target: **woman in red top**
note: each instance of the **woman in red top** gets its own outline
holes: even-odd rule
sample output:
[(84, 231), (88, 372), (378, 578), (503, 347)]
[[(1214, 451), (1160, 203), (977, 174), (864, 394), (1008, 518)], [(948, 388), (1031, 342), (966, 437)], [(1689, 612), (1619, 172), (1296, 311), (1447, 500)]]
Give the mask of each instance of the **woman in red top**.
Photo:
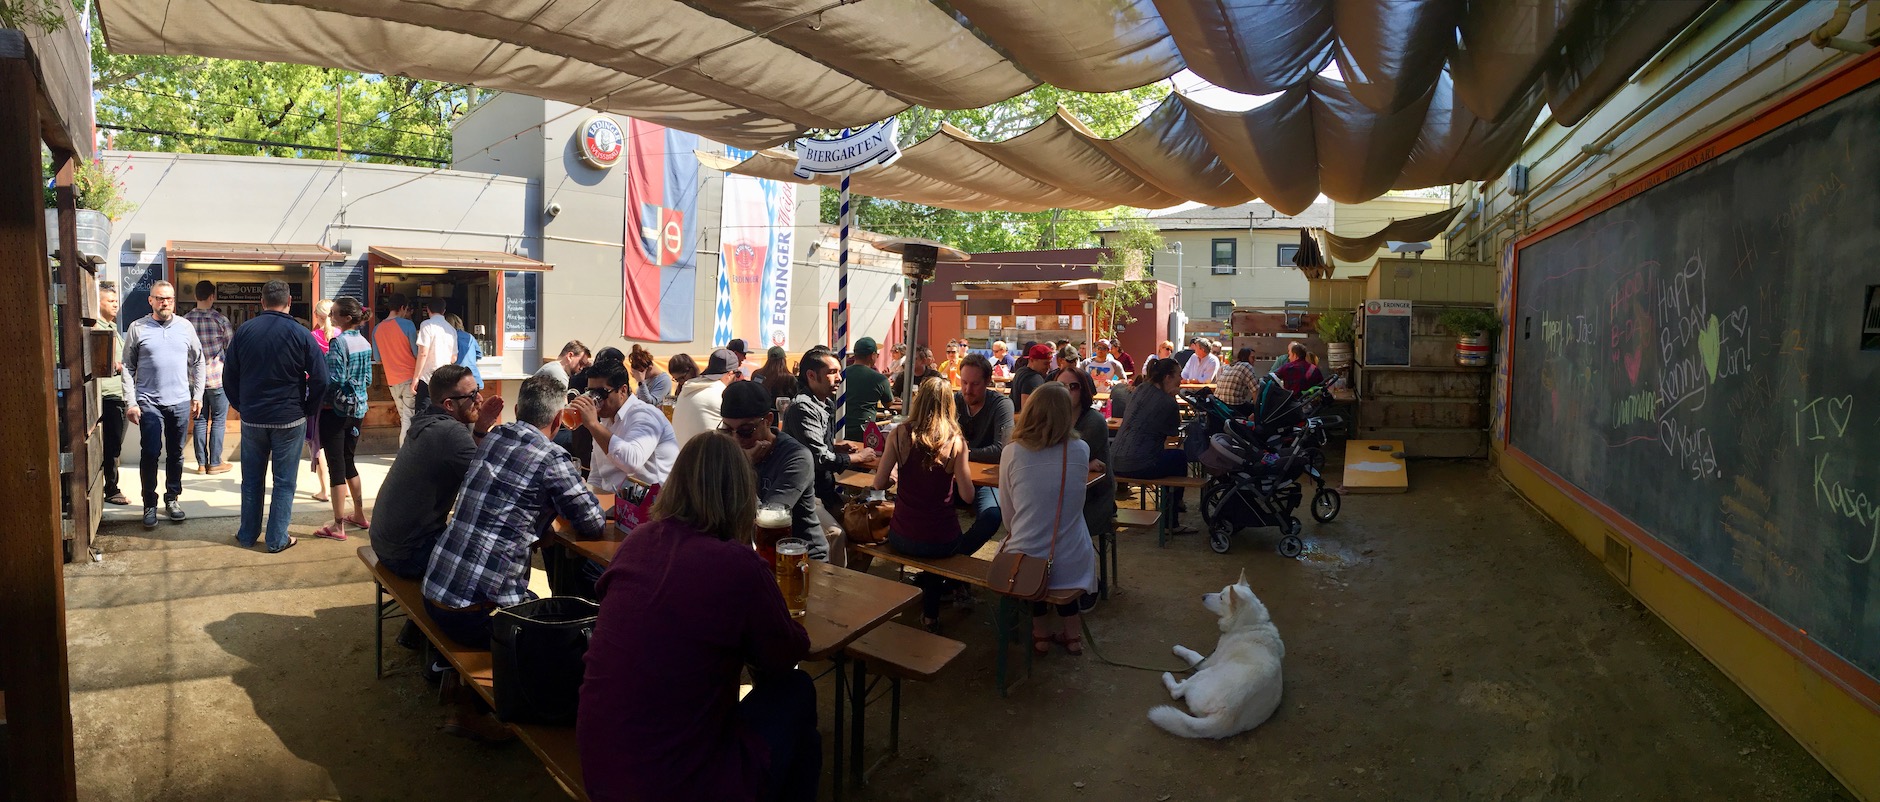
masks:
[[(872, 486), (879, 491), (896, 485), (896, 505), (889, 524), (888, 543), (894, 550), (911, 556), (932, 558), (975, 553), (990, 538), (990, 532), (970, 538), (961, 531), (954, 503), (956, 499), (973, 499), (975, 492), (968, 470), (968, 449), (957, 420), (953, 395), (941, 378), (933, 377), (919, 383), (915, 391), (907, 420), (892, 431), (884, 447)], [(942, 593), (955, 585), (925, 571), (915, 578), (923, 591), (923, 622), (930, 631), (937, 629)]]
[[(710, 431), (691, 440), (681, 450), (652, 512), (654, 520), (629, 534), (595, 588), (602, 605), (587, 655), (576, 727), (586, 790), (591, 800), (663, 802), (757, 800), (814, 801), (821, 772), (821, 740), (817, 731), (815, 690), (810, 676), (794, 666), (808, 656), (809, 635), (789, 614), (770, 567), (749, 545), (755, 524), (757, 483), (747, 459), (730, 436)], [(755, 688), (739, 701), (740, 672), (749, 665)]]

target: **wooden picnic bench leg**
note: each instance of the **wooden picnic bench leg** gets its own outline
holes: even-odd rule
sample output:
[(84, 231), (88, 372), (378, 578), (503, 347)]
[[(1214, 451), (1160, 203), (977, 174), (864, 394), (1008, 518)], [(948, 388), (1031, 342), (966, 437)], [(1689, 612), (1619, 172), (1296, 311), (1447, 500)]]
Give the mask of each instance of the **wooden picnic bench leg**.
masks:
[(1120, 566), (1117, 550), (1118, 544), (1114, 522), (1109, 531), (1102, 536), (1102, 540), (1107, 541), (1106, 553), (1110, 562), (1106, 575), (1107, 580), (1103, 588), (1102, 599), (1108, 600), (1113, 589), (1120, 586), (1119, 578)]
[(831, 775), (832, 798), (837, 802), (843, 799), (845, 779), (844, 770), (845, 747), (844, 738), (844, 695), (846, 687), (846, 667), (847, 659), (844, 653), (839, 651), (832, 657), (834, 676), (835, 697), (834, 701), (833, 762)]
[(1009, 596), (999, 593), (999, 606), (995, 616), (995, 627), (998, 637), (996, 669), (996, 679), (998, 692), (1002, 698), (1007, 695), (1008, 648), (1011, 632), (1010, 608), (1012, 601)]
[(852, 716), (850, 765), (852, 783), (859, 786), (865, 784), (864, 739), (866, 716), (867, 691), (866, 680), (866, 660), (857, 660), (853, 666), (849, 697), (850, 711)]
[(1156, 486), (1158, 510), (1157, 529), (1157, 544), (1159, 548), (1165, 546), (1167, 538), (1169, 515), (1169, 496), (1168, 488), (1163, 486)]
[(374, 640), (375, 652), (375, 677), (382, 680), (384, 676), (383, 661), (383, 631), (386, 610), (385, 605), (385, 587), (375, 580), (375, 636)]

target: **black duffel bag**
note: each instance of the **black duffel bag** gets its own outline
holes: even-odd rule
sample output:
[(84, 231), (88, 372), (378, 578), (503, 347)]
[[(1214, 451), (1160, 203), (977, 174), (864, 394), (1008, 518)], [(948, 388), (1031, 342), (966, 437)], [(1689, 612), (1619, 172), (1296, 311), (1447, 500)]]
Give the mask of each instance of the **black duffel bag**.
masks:
[(504, 722), (558, 725), (571, 725), (575, 722), (579, 691), (584, 676), (584, 659), (600, 608), (595, 602), (575, 596), (558, 596), (518, 604), (498, 610), (492, 617), (491, 649), (496, 716)]

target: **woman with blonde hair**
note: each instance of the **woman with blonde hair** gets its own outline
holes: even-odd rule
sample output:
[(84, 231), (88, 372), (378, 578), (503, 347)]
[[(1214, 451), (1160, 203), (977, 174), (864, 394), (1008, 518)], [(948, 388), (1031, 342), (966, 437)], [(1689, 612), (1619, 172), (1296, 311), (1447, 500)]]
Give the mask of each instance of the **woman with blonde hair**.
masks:
[[(999, 496), (1008, 533), (999, 551), (1012, 551), (1048, 561), (1049, 573), (1045, 584), (1052, 590), (1081, 590), (1088, 594), (1097, 591), (1096, 556), (1084, 518), (1086, 470), (1090, 463), (1090, 447), (1075, 432), (1079, 416), (1071, 394), (1063, 384), (1049, 383), (1031, 394), (1019, 416), (1000, 461)], [(1060, 642), (1071, 655), (1083, 654), (1078, 602), (1057, 605), (1061, 631), (1055, 634), (1050, 631), (1050, 605), (1041, 601), (1033, 603), (1032, 644), (1036, 654), (1049, 654), (1051, 642)]]
[[(316, 491), (310, 496), (313, 500), (324, 502), (329, 500), (325, 477), (323, 440), (319, 431), (319, 422), (316, 416), (308, 420), (305, 438), (310, 460), (310, 468), (316, 479)], [(314, 305), (310, 327), (313, 337), (323, 354), (328, 353), (331, 341), (340, 335), (341, 330), (331, 322), (331, 312), (334, 300), (321, 300)]]
[[(956, 499), (972, 499), (975, 493), (968, 470), (968, 449), (957, 420), (953, 394), (941, 378), (931, 377), (917, 384), (906, 421), (894, 428), (885, 443), (872, 486), (879, 491), (896, 484), (896, 504), (889, 523), (888, 544), (897, 551), (914, 557), (933, 558), (975, 553), (990, 538), (991, 532), (969, 537), (961, 530), (955, 508)], [(943, 593), (955, 584), (924, 572), (915, 579), (923, 591), (923, 622), (930, 631), (937, 629), (939, 608)]]
[(631, 347), (627, 360), (629, 371), (635, 387), (634, 393), (641, 401), (659, 407), (670, 394), (674, 385), (673, 376), (658, 366), (652, 353), (636, 342)]
[[(629, 533), (595, 588), (601, 605), (586, 656), (575, 728), (587, 794), (594, 799), (764, 799), (814, 801), (822, 767), (814, 683), (796, 664), (807, 658), (810, 642), (804, 627), (791, 617), (770, 566), (749, 545), (756, 518), (757, 479), (743, 451), (729, 435), (708, 431), (688, 441), (679, 453), (647, 523)], [(740, 675), (750, 666), (753, 689), (739, 700)]]

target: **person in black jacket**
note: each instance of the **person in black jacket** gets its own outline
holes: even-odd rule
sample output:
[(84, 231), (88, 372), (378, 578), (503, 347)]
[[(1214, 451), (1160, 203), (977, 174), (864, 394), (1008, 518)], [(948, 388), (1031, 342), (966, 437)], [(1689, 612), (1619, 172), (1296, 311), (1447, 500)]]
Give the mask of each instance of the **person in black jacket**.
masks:
[(721, 409), (720, 430), (734, 438), (756, 472), (760, 505), (778, 504), (789, 510), (792, 518), (792, 536), (809, 541), (808, 557), (827, 563), (830, 550), (828, 539), (815, 511), (815, 464), (808, 448), (773, 426), (774, 400), (759, 382), (735, 381), (726, 388)]
[(822, 500), (828, 513), (839, 520), (842, 503), (835, 481), (837, 475), (853, 467), (871, 471), (877, 453), (864, 446), (856, 446), (852, 453), (837, 445), (838, 433), (833, 427), (835, 415), (833, 401), (843, 376), (842, 368), (834, 354), (825, 349), (812, 349), (799, 360), (797, 375), (801, 391), (792, 401), (783, 418), (782, 431), (809, 449), (815, 464), (815, 495)]
[(268, 471), (272, 468), (274, 483), (271, 502), (267, 504), (266, 541), (269, 553), (279, 553), (298, 542), (287, 534), (298, 473), (297, 464), (309, 419), (316, 419), (325, 396), (329, 378), (326, 359), (310, 331), (287, 314), (292, 302), (290, 285), (278, 279), (268, 281), (262, 289), (262, 312), (239, 327), (226, 350), (223, 378), (227, 400), (241, 415), (241, 459), (242, 479), (240, 525), (235, 539), (240, 546), (251, 547), (262, 535), (262, 516)]

